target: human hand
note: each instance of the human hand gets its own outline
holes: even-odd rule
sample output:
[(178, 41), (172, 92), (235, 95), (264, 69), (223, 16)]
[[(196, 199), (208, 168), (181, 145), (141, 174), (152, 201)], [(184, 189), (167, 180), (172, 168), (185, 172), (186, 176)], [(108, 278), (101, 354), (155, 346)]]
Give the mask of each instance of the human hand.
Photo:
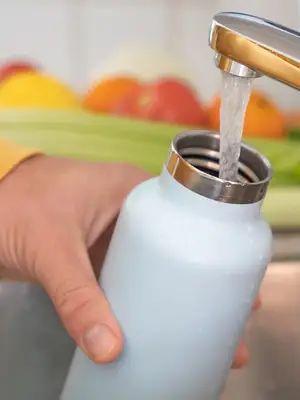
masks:
[[(25, 161), (15, 168), (0, 184), (0, 275), (13, 279), (25, 279), (39, 282), (49, 294), (63, 323), (71, 336), (87, 355), (97, 363), (109, 362), (116, 358), (122, 350), (122, 334), (96, 279), (110, 240), (118, 213), (125, 197), (137, 184), (150, 177), (147, 173), (133, 166), (115, 163), (109, 164), (101, 164), (43, 156), (39, 155)], [(232, 366), (241, 367), (248, 359), (244, 343), (241, 343)]]
[[(242, 340), (239, 345), (237, 351), (236, 351), (232, 366), (234, 369), (238, 369), (243, 367), (247, 364), (249, 360), (249, 356), (248, 352), (247, 347), (244, 340)], [(252, 310), (254, 312), (260, 309), (262, 304), (261, 302), (261, 298), (260, 294), (258, 294), (253, 305)]]

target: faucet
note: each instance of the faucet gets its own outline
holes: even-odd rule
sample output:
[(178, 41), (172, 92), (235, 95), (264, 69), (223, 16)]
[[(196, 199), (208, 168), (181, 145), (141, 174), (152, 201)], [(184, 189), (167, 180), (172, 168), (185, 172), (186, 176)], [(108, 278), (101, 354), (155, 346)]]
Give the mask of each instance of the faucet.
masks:
[(233, 75), (246, 78), (254, 78), (265, 75), (296, 89), (300, 90), (300, 33), (278, 24), (265, 19), (246, 14), (230, 12), (224, 12), (214, 16), (209, 35), (209, 44), (215, 51), (215, 61), (218, 68)]

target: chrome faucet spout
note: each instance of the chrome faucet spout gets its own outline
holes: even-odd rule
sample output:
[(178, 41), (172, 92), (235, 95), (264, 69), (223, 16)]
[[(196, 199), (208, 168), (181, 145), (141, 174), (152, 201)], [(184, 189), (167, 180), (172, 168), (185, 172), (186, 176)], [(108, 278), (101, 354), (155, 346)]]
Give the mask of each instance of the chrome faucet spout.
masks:
[(224, 71), (236, 76), (254, 78), (264, 75), (274, 79), (294, 88), (300, 90), (300, 33), (265, 19), (245, 14), (225, 12), (215, 15), (211, 27), (209, 37), (209, 44), (215, 51), (216, 55), (215, 59), (217, 67)]

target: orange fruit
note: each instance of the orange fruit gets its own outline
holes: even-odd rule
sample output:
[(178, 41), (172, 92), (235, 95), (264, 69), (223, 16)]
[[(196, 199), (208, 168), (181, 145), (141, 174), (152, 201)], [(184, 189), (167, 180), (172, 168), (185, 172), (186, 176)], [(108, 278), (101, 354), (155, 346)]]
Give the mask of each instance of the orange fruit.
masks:
[[(251, 94), (245, 117), (244, 126), (244, 135), (250, 137), (254, 137), (279, 139), (285, 137), (285, 126), (286, 124), (284, 114), (274, 102), (265, 94), (254, 89)], [(219, 132), (220, 120), (220, 107), (221, 101), (219, 93), (213, 100), (207, 110), (210, 128)]]
[(112, 112), (115, 108), (118, 101), (124, 97), (129, 92), (139, 86), (138, 80), (131, 77), (122, 76), (118, 77), (114, 77), (106, 79), (94, 85), (88, 92), (85, 97), (83, 101), (83, 105), (85, 108), (95, 112), (104, 113), (108, 113)]

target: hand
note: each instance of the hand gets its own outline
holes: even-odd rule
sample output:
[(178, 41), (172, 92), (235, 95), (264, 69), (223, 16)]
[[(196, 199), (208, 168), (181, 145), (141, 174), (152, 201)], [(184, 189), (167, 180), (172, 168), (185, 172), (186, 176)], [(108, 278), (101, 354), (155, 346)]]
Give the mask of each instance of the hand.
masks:
[[(237, 350), (235, 356), (232, 366), (234, 369), (238, 369), (243, 367), (248, 363), (249, 357), (248, 351), (245, 343), (243, 339), (239, 345)], [(261, 300), (260, 293), (256, 298), (252, 308), (253, 311), (258, 311), (261, 307)]]
[[(97, 283), (96, 279), (110, 240), (116, 218), (125, 197), (137, 184), (150, 177), (147, 173), (130, 165), (118, 164), (101, 164), (42, 156), (36, 156), (25, 161), (15, 168), (0, 184), (0, 275), (13, 279), (25, 279), (39, 282), (49, 294), (61, 319), (69, 333), (86, 354), (97, 363), (109, 362), (116, 358), (122, 350), (122, 334)], [(242, 366), (247, 359), (245, 347), (243, 343), (237, 353), (233, 366)]]

